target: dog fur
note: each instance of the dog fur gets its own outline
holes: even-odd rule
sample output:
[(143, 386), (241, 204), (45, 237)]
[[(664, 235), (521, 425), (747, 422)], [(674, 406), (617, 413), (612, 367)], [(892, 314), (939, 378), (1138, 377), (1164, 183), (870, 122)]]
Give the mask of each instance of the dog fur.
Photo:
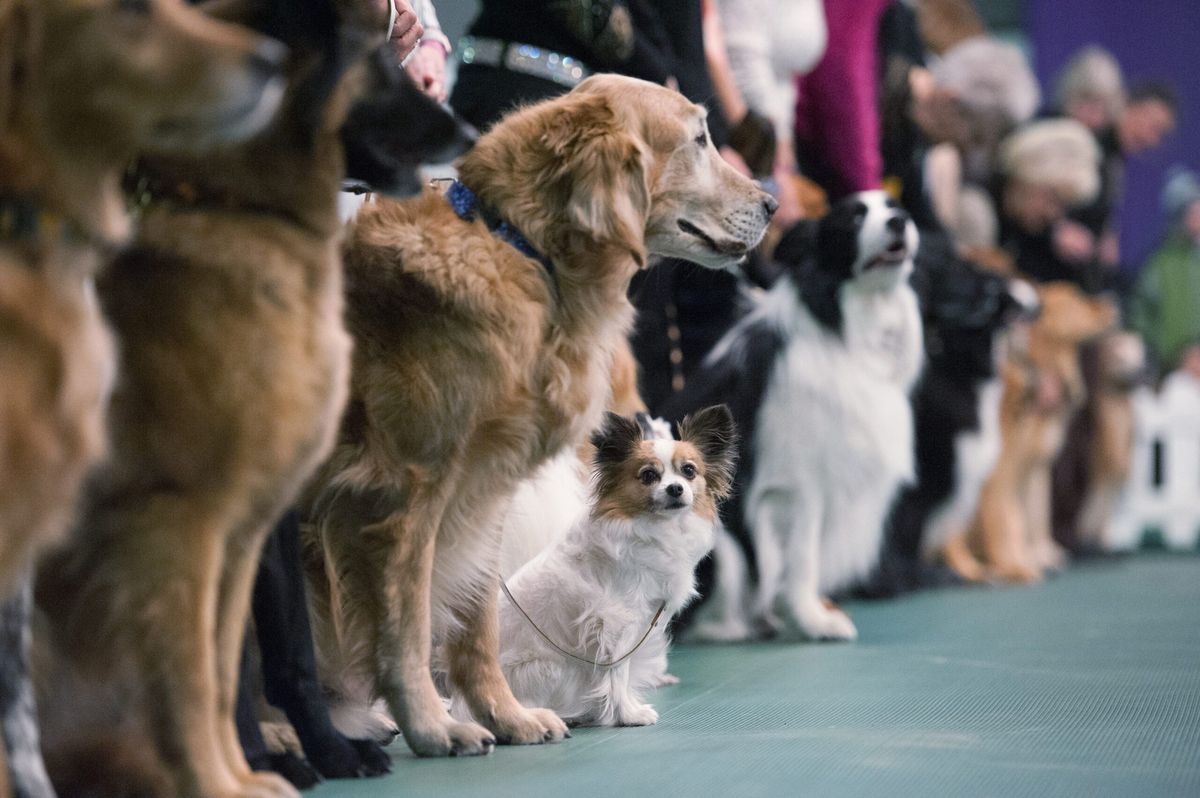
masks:
[(1111, 541), (1110, 526), (1132, 467), (1134, 432), (1133, 392), (1146, 378), (1146, 361), (1143, 341), (1135, 333), (1115, 332), (1083, 346), (1081, 362), (1087, 395), (1086, 403), (1071, 424), (1063, 451), (1053, 467), (1053, 511), (1055, 540), (1073, 553), (1083, 555), (1094, 554), (1107, 550)]
[[(718, 503), (730, 491), (737, 442), (732, 417), (723, 405), (700, 411), (680, 423), (680, 441), (661, 438), (634, 419), (610, 413), (603, 427), (591, 436), (596, 452), (591, 509), (559, 540), (508, 579), (513, 600), (500, 598), (501, 665), (518, 701), (550, 707), (571, 725), (645, 725), (657, 722), (657, 712), (642, 699), (646, 690), (659, 685), (668, 642), (665, 629), (670, 618), (694, 597), (694, 567), (711, 550)], [(548, 636), (576, 656), (605, 664), (635, 652), (609, 668), (570, 659), (546, 642), (522, 612)]]
[(289, 6), (233, 4), (238, 13), (266, 12), (267, 30), (290, 45), (287, 91), (280, 114), (261, 136), (202, 158), (152, 158), (140, 167), (166, 188), (143, 210), (136, 242), (110, 265), (99, 285), (100, 302), (121, 343), (121, 369), (107, 420), (113, 445), (110, 461), (89, 484), (80, 532), (71, 546), (44, 569), (38, 597), (53, 618), (58, 650), (81, 670), (132, 673), (146, 697), (143, 711), (152, 747), (170, 774), (173, 795), (200, 798), (295, 796), (295, 790), (277, 775), (249, 771), (234, 726), (235, 693), (250, 595), (264, 537), (330, 447), (346, 393), (350, 343), (343, 324), (337, 195), (345, 164), (337, 133), (360, 82), (352, 66), (384, 37), (380, 19), (367, 26), (348, 1)]
[(1060, 451), (1068, 425), (1084, 399), (1084, 386), (1078, 363), (1080, 345), (1111, 327), (1116, 322), (1116, 310), (1109, 301), (1085, 296), (1073, 284), (1048, 282), (1039, 288), (1041, 316), (1029, 326), (1027, 339), (1004, 366), (1004, 386), (1000, 409), (1002, 445), (994, 470), (982, 489), (974, 536), (950, 539), (943, 551), (946, 561), (962, 578), (973, 581), (988, 579), (1015, 582), (1029, 582), (1039, 580), (1047, 569), (1059, 569), (1064, 563), (1063, 553), (1051, 537), (1051, 466)]
[[(244, 656), (237, 715), (238, 733), (253, 770), (275, 769), (302, 789), (322, 779), (380, 775), (390, 770), (390, 759), (372, 736), (346, 739), (333, 725), (319, 683), (310, 626), (300, 550), (298, 517), (291, 511), (276, 526), (263, 551), (252, 602), (255, 637)], [(418, 169), (423, 162), (445, 163), (464, 152), (474, 140), (451, 114), (421, 92), (398, 65), (390, 42), (377, 49), (368, 60), (366, 86), (350, 110), (339, 134), (346, 151), (346, 179), (384, 194), (404, 196), (420, 191)], [(290, 725), (286, 732), (298, 741), (294, 751), (269, 747), (260, 726), (256, 687), (261, 681), (263, 698), (284, 712)], [(258, 642), (259, 657), (252, 656), (253, 642)]]
[(125, 239), (129, 226), (118, 184), (126, 162), (142, 147), (188, 151), (244, 138), (267, 122), (279, 102), (283, 50), (276, 43), (203, 17), (176, 0), (153, 0), (141, 12), (99, 2), (0, 0), (0, 203), (23, 202), (40, 217), (33, 229), (0, 228), (0, 431), (0, 589), (5, 625), (0, 657), (6, 664), (2, 678), (4, 741), (9, 753), (5, 781), (18, 796), (53, 795), (42, 763), (27, 664), (30, 566), (44, 547), (58, 540), (73, 518), (81, 482), (105, 449), (103, 413), (114, 370), (114, 350), (96, 301), (93, 277), (105, 256)]
[(1007, 279), (956, 257), (933, 235), (924, 237), (917, 259), (914, 281), (921, 299), (927, 364), (912, 396), (915, 434), (916, 483), (903, 489), (890, 513), (879, 569), (860, 593), (877, 598), (949, 581), (952, 576), (935, 559), (949, 539), (965, 535), (974, 519), (981, 487), (992, 471), (1001, 446), (1000, 422), (1001, 368), (1006, 355), (1009, 324), (1036, 312), (1036, 291), (1027, 282)]
[[(916, 297), (908, 283), (917, 242), (916, 226), (881, 192), (867, 192), (842, 199), (823, 220), (796, 228), (781, 241), (775, 256), (790, 264), (790, 271), (712, 352), (703, 370), (664, 412), (669, 419), (714, 401), (729, 401), (744, 438), (735, 493), (721, 515), (726, 527), (745, 549), (758, 576), (751, 623), (721, 632), (723, 639), (751, 627), (772, 633), (790, 626), (810, 639), (852, 639), (858, 634), (848, 615), (822, 598), (869, 575), (878, 557), (885, 517), (897, 489), (913, 477), (912, 417), (907, 393), (921, 370), (922, 328)], [(737, 563), (717, 562), (717, 572), (729, 568), (721, 601), (739, 603), (742, 592)], [(718, 607), (718, 614), (728, 620), (737, 611)], [(718, 551), (735, 551), (718, 541)]]
[(280, 47), (244, 31), (206, 19), (177, 0), (153, 0), (141, 17), (98, 2), (3, 0), (0, 4), (0, 198), (22, 198), (74, 228), (74, 236), (62, 235), (60, 226), (50, 225), (45, 235), (21, 241), (0, 234), (0, 381), (5, 387), (0, 402), (0, 589), (7, 592), (38, 548), (57, 538), (69, 523), (81, 480), (104, 450), (103, 404), (113, 373), (113, 349), (96, 303), (91, 280), (107, 250), (124, 240), (129, 230), (119, 178), (128, 160), (141, 148), (196, 149), (248, 136), (268, 121), (278, 102)]
[[(757, 244), (775, 204), (767, 195), (723, 162), (707, 135), (703, 109), (669, 90), (629, 78), (598, 75), (563, 97), (517, 111), (494, 126), (459, 164), (461, 181), (553, 263), (553, 273), (491, 233), (481, 220), (465, 221), (435, 192), (408, 203), (376, 202), (359, 213), (347, 254), (348, 322), (356, 341), (351, 401), (336, 449), (316, 480), (309, 507), (318, 645), (331, 688), (364, 709), (384, 697), (413, 752), (427, 756), (488, 753), (496, 741), (521, 744), (560, 740), (567, 729), (550, 710), (524, 708), (514, 699), (499, 667), (496, 608), (500, 519), (518, 484), (556, 453), (583, 442), (609, 401), (612, 355), (630, 327), (629, 280), (651, 255), (688, 257), (711, 267), (731, 267)], [(450, 680), (483, 726), (450, 718), (434, 685), (429, 663), (434, 637), (445, 647)]]

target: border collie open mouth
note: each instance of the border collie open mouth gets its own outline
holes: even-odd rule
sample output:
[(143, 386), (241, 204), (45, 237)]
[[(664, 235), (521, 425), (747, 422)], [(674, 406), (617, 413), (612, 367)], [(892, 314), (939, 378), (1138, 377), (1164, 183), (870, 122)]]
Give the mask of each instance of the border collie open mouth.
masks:
[(898, 237), (885, 251), (871, 260), (865, 265), (864, 270), (901, 265), (908, 257), (908, 248), (904, 237)]

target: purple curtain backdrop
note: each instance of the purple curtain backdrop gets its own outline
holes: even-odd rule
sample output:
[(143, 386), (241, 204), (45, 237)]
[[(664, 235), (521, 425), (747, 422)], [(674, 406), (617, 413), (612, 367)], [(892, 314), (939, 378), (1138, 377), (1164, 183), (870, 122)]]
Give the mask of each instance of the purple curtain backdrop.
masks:
[(1026, 0), (1026, 21), (1036, 69), (1047, 98), (1051, 97), (1054, 76), (1078, 48), (1095, 42), (1113, 51), (1131, 83), (1141, 78), (1159, 78), (1170, 83), (1180, 98), (1180, 117), (1177, 131), (1167, 140), (1164, 147), (1128, 160), (1126, 197), (1121, 210), (1122, 259), (1127, 268), (1137, 269), (1160, 240), (1164, 229), (1159, 200), (1165, 172), (1175, 162), (1200, 171), (1200, 0)]

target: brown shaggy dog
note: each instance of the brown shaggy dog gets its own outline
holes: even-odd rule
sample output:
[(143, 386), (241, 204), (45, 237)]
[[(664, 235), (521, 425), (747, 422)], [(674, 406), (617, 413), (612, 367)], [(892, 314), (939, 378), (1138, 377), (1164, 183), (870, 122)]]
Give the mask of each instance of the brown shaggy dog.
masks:
[[(1062, 567), (1063, 554), (1051, 537), (1051, 467), (1062, 446), (1068, 425), (1084, 400), (1084, 386), (1079, 367), (1079, 346), (1114, 325), (1118, 314), (1108, 300), (1087, 297), (1069, 283), (1050, 283), (1040, 287), (1041, 316), (1029, 327), (1027, 343), (1005, 363), (1001, 414), (1002, 448), (993, 473), (982, 489), (978, 511), (976, 547), (959, 537), (945, 547), (946, 562), (967, 580), (993, 579), (1026, 583), (1040, 579), (1045, 569)], [(972, 547), (982, 555), (982, 563), (974, 558)]]
[(359, 80), (349, 67), (384, 35), (382, 20), (365, 29), (345, 20), (342, 2), (309, 0), (288, 10), (290, 28), (287, 95), (275, 123), (250, 142), (200, 158), (153, 158), (142, 165), (142, 190), (150, 197), (134, 244), (111, 264), (99, 284), (100, 301), (121, 343), (121, 367), (109, 414), (112, 460), (88, 486), (79, 539), (44, 568), (38, 595), (51, 615), (60, 652), (82, 670), (100, 671), (109, 680), (126, 671), (144, 696), (144, 720), (157, 756), (172, 774), (172, 795), (193, 798), (295, 796), (295, 790), (275, 774), (249, 772), (235, 729), (233, 709), (250, 592), (265, 534), (330, 448), (346, 393), (350, 345), (343, 323), (337, 196), (345, 162), (337, 133)]
[(128, 226), (119, 178), (129, 159), (141, 148), (192, 149), (246, 137), (267, 122), (277, 103), (282, 49), (274, 43), (204, 17), (176, 0), (155, 0), (136, 12), (96, 0), (0, 0), (0, 386), (0, 593), (6, 594), (39, 545), (54, 539), (68, 525), (81, 479), (103, 451), (103, 402), (114, 370), (112, 346), (95, 301), (91, 279), (106, 252), (126, 237)]
[[(732, 266), (757, 244), (775, 207), (773, 200), (723, 162), (707, 136), (704, 110), (667, 89), (625, 77), (593, 77), (564, 97), (517, 111), (494, 127), (460, 163), (461, 181), (479, 197), (481, 219), (466, 221), (436, 192), (406, 203), (382, 202), (368, 207), (357, 221), (347, 255), (348, 323), (356, 342), (351, 400), (334, 455), (323, 468), (312, 492), (310, 543), (324, 558), (316, 600), (330, 638), (319, 642), (335, 688), (348, 695), (355, 680), (386, 700), (413, 751), (421, 755), (482, 754), (497, 741), (522, 744), (559, 740), (567, 729), (551, 711), (522, 708), (514, 698), (497, 664), (498, 521), (517, 485), (553, 454), (584, 441), (609, 401), (612, 357), (631, 325), (632, 309), (625, 295), (632, 275), (653, 255), (682, 256), (714, 268)], [(444, 643), (450, 677), (483, 725), (456, 722), (446, 713), (429, 671), (433, 637)], [(554, 265), (549, 270), (488, 230), (488, 214), (506, 220)]]

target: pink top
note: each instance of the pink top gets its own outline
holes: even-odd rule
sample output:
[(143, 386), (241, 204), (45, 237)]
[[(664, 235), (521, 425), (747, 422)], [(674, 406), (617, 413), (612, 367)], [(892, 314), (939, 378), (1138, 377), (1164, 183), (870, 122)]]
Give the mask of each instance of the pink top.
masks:
[(878, 61), (877, 42), (880, 19), (890, 0), (824, 0), (829, 45), (824, 56), (812, 72), (797, 78), (796, 139), (800, 148), (817, 148), (816, 154), (833, 172), (833, 184), (825, 187), (834, 199), (856, 191), (879, 188), (882, 177), (882, 161), (878, 104)]

